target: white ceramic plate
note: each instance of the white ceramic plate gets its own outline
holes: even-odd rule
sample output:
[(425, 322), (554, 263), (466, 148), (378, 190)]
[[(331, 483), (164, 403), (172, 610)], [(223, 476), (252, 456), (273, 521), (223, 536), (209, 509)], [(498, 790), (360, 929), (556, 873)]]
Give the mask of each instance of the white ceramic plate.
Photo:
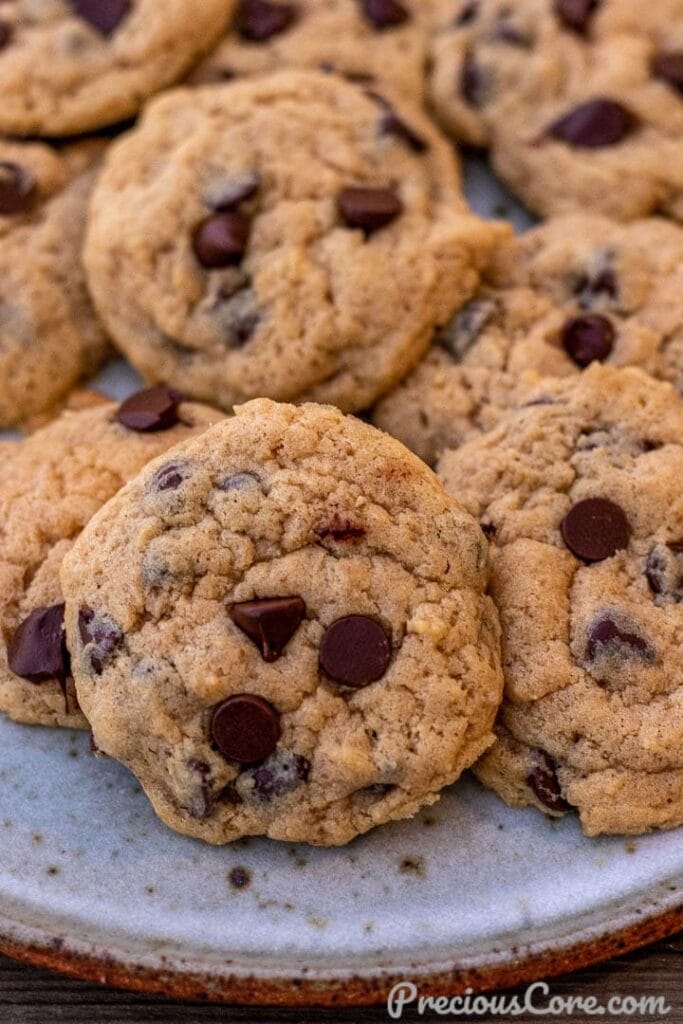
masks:
[[(175, 835), (157, 822), (134, 779), (120, 765), (90, 757), (87, 735), (23, 728), (2, 720), (0, 730), (0, 947), (18, 956), (85, 976), (179, 994), (271, 1002), (360, 1002), (380, 999), (396, 978), (420, 978), (426, 993), (507, 984), (586, 963), (682, 926), (683, 830), (627, 841), (618, 838), (586, 841), (573, 817), (554, 822), (535, 811), (513, 812), (471, 780), (464, 780), (414, 821), (386, 827), (340, 850), (318, 850), (253, 840), (216, 850)], [(474, 206), (484, 214), (510, 217), (523, 229), (530, 219), (505, 196), (476, 160), (467, 162), (468, 193)], [(118, 398), (136, 386), (132, 372), (120, 363), (108, 367), (97, 383)]]

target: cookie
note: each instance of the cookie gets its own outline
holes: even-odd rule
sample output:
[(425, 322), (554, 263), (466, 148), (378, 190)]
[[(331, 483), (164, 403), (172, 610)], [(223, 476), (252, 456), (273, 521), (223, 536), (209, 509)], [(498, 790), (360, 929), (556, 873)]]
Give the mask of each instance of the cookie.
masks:
[(553, 219), (498, 250), (486, 271), (478, 294), (436, 338), (436, 343), (415, 371), (374, 409), (374, 423), (397, 437), (431, 464), (440, 452), (495, 426), (503, 412), (533, 396), (538, 375), (562, 377), (577, 374), (594, 360), (616, 366), (638, 366), (658, 378), (669, 381), (683, 393), (683, 227), (662, 219), (648, 218), (625, 225), (597, 216), (575, 214)]
[(533, 805), (554, 816), (577, 810), (586, 835), (636, 833), (683, 824), (683, 499), (680, 482), (683, 472), (683, 403), (672, 387), (636, 369), (617, 369), (594, 365), (580, 377), (548, 383), (545, 403), (511, 414), (491, 432), (442, 457), (439, 471), (447, 489), (463, 497), (466, 507), (479, 518), (492, 544), (492, 594), (502, 616), (505, 699), (498, 723), (499, 741), (478, 765), (477, 775), (513, 806)]
[(325, 845), (341, 844), (387, 820), (408, 817), (428, 803), (491, 743), (491, 728), (501, 695), (496, 612), (484, 590), (488, 573), (486, 542), (476, 522), (447, 497), (432, 472), (395, 441), (331, 407), (280, 405), (260, 399), (237, 409), (235, 416), (151, 464), (93, 519), (65, 560), (62, 573), (69, 643), (79, 699), (101, 750), (125, 763), (137, 776), (164, 822), (179, 831), (218, 845), (252, 834)]
[(191, 81), (200, 83), (215, 82), (291, 68), (305, 68), (339, 74), (369, 87), (386, 87), (416, 103), (424, 96), (428, 42), (424, 0), (297, 0), (285, 3), (268, 0), (243, 0), (238, 5), (229, 33), (214, 52), (199, 66)]
[(33, 724), (88, 728), (87, 723), (79, 709), (70, 675), (68, 653), (64, 645), (63, 602), (59, 582), (60, 562), (92, 515), (149, 461), (177, 443), (197, 434), (221, 418), (209, 408), (182, 402), (163, 388), (137, 394), (119, 407), (108, 401), (79, 412), (68, 412), (27, 439), (11, 445), (12, 453), (0, 456), (4, 470), (0, 484), (0, 709), (16, 721)]
[(102, 149), (100, 143), (75, 145), (58, 151), (40, 143), (0, 142), (0, 429), (48, 412), (86, 375), (95, 371), (108, 351), (108, 342), (91, 304), (81, 264), (81, 254), (87, 209)]
[(84, 262), (96, 305), (119, 347), (148, 381), (162, 381), (225, 408), (249, 396), (329, 402), (349, 411), (367, 408), (418, 361), (433, 334), (476, 289), (480, 268), (504, 228), (478, 220), (463, 204), (452, 150), (416, 109), (400, 112), (380, 97), (332, 75), (291, 71), (202, 89), (173, 91), (148, 106), (139, 128), (113, 146), (94, 198)]
[(681, 0), (582, 0), (519, 0), (513, 5), (504, 0), (443, 0), (434, 37), (430, 89), (432, 104), (440, 120), (458, 139), (490, 147), (494, 167), (519, 198), (543, 216), (588, 209), (623, 221), (663, 211), (676, 220), (683, 219), (683, 22)]
[(178, 80), (220, 37), (232, 13), (235, 0), (166, 0), (162, 5), (153, 0), (4, 0), (0, 18), (0, 92), (4, 98), (0, 112), (0, 133), (15, 135), (67, 136), (87, 132), (128, 119), (138, 113), (147, 97)]

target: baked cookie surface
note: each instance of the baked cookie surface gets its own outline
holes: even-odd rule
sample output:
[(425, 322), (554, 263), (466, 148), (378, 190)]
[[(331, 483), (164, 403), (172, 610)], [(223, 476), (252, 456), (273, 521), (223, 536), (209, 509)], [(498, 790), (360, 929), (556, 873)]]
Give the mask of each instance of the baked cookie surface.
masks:
[(370, 87), (381, 85), (417, 104), (424, 95), (428, 44), (427, 19), (423, 0), (300, 0), (281, 2), (275, 0), (243, 0), (237, 6), (230, 31), (214, 52), (207, 57), (192, 77), (193, 82), (215, 82), (290, 68), (305, 68), (336, 73)]
[(334, 76), (310, 72), (285, 72), (263, 78), (170, 93), (149, 105), (138, 128), (113, 145), (94, 199), (85, 259), (94, 302), (117, 343), (147, 380), (164, 382), (225, 408), (248, 397), (328, 401), (352, 412), (367, 407), (420, 359), (432, 333), (476, 290), (480, 267), (505, 228), (481, 221), (468, 211), (460, 195), (457, 169), (451, 149), (416, 108), (400, 114), (384, 100)]
[(33, 724), (89, 728), (75, 698), (64, 641), (63, 604), (58, 575), (63, 557), (92, 515), (149, 461), (176, 443), (196, 434), (220, 419), (220, 414), (202, 406), (181, 402), (159, 389), (154, 392), (142, 392), (121, 406), (105, 401), (81, 412), (68, 412), (24, 441), (9, 443), (0, 450), (4, 472), (0, 484), (0, 709), (16, 721)]
[(51, 409), (85, 376), (95, 371), (108, 352), (108, 342), (91, 304), (81, 264), (81, 254), (88, 204), (103, 147), (100, 143), (83, 143), (57, 150), (42, 144), (0, 140), (0, 428), (22, 423)]
[(544, 216), (590, 209), (623, 221), (661, 212), (683, 220), (683, 6), (680, 0), (593, 0), (520, 0), (512, 5), (504, 0), (446, 0), (439, 5), (432, 52), (431, 101), (441, 123), (461, 140), (490, 147), (493, 165), (504, 180), (529, 207)]
[(442, 457), (439, 470), (447, 490), (456, 491), (472, 514), (479, 518), (492, 546), (492, 595), (502, 616), (505, 698), (497, 726), (499, 740), (475, 768), (479, 778), (514, 806), (534, 805), (552, 815), (578, 809), (585, 834), (636, 833), (683, 824), (683, 511), (683, 403), (673, 389), (638, 370), (593, 366), (580, 378), (548, 383), (545, 403), (511, 414), (489, 433)]
[(93, 520), (63, 563), (62, 582), (67, 599), (67, 628), (79, 700), (91, 723), (97, 746), (135, 772), (161, 818), (176, 830), (219, 845), (249, 834), (326, 845), (338, 845), (388, 820), (407, 817), (429, 802), (488, 746), (501, 692), (496, 612), (484, 592), (488, 571), (486, 542), (476, 522), (447, 497), (433, 474), (397, 442), (333, 408), (309, 405), (294, 408), (259, 399), (237, 409), (235, 417), (149, 466)]
[(176, 81), (219, 38), (233, 10), (233, 0), (165, 0), (161, 4), (153, 0), (4, 0), (0, 14), (0, 91), (4, 99), (0, 113), (0, 132), (12, 135), (66, 136), (91, 131), (133, 117), (151, 94)]
[(480, 291), (437, 337), (432, 349), (408, 378), (380, 402), (372, 414), (375, 424), (391, 433), (431, 464), (443, 452), (496, 425), (502, 414), (535, 393), (539, 386), (537, 377), (562, 377), (578, 374), (593, 360), (615, 366), (638, 366), (659, 379), (670, 381), (683, 395), (683, 227), (655, 217), (623, 225), (597, 216), (575, 214), (553, 219), (499, 249), (484, 272)]

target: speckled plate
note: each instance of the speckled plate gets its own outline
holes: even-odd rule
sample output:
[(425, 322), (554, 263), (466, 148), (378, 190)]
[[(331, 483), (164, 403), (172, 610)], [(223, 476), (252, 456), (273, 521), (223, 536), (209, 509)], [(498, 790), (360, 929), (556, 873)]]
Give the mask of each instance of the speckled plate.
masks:
[[(134, 779), (120, 765), (90, 757), (87, 736), (19, 727), (3, 720), (0, 724), (0, 948), (19, 958), (103, 981), (184, 996), (270, 1003), (360, 1003), (382, 1000), (395, 981), (412, 978), (425, 994), (508, 985), (580, 966), (683, 928), (683, 830), (626, 841), (617, 838), (586, 841), (573, 817), (556, 823), (533, 811), (513, 812), (469, 779), (446, 792), (440, 803), (411, 822), (385, 827), (341, 850), (316, 850), (262, 841), (244, 841), (223, 849), (210, 848), (167, 831), (155, 818)], [(529, 223), (475, 162), (467, 164), (469, 197), (480, 212), (511, 216), (521, 229)], [(134, 387), (133, 373), (116, 363), (100, 377), (100, 386), (120, 397)]]

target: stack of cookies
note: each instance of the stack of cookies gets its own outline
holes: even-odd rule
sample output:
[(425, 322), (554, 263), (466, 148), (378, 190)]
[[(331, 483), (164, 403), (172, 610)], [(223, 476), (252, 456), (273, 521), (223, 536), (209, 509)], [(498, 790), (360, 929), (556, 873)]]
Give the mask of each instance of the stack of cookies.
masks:
[[(0, 426), (24, 430), (23, 440), (0, 444), (0, 709), (21, 724), (90, 729), (95, 752), (118, 759), (135, 773), (161, 819), (177, 831), (219, 845), (249, 834), (333, 846), (432, 802), (468, 768), (508, 803), (556, 816), (577, 813), (586, 835), (638, 833), (683, 822), (683, 0), (518, 0), (166, 0), (7, 0), (0, 9), (0, 229), (4, 232), (5, 269), (0, 286)], [(462, 192), (457, 144), (484, 147), (503, 182), (544, 221), (524, 235), (472, 213)], [(128, 360), (145, 385), (120, 404), (80, 387), (114, 351)]]

